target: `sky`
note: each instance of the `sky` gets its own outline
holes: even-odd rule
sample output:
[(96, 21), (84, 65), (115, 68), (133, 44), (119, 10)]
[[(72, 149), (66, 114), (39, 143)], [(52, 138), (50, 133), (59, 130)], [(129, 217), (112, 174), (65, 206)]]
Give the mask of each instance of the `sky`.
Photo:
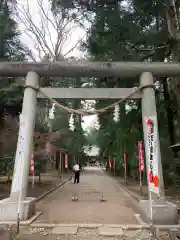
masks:
[[(36, 24), (36, 26), (40, 27), (41, 17), (40, 19), (39, 8), (37, 2), (37, 0), (18, 0), (19, 9), (22, 11), (23, 8), (26, 8), (28, 1), (31, 16), (33, 19), (34, 24)], [(77, 41), (85, 34), (85, 31), (79, 27), (80, 28), (76, 28), (72, 35), (69, 34), (68, 39), (62, 50), (63, 53), (65, 53), (74, 46)], [(23, 31), (21, 30), (25, 30), (24, 34), (23, 32), (22, 35), (22, 41), (26, 44), (32, 49), (36, 47), (36, 43), (32, 37), (27, 36), (27, 33), (26, 28), (22, 22), (21, 18), (19, 21), (19, 25), (22, 33)], [(49, 12), (49, 17), (51, 18), (50, 8), (50, 4), (48, 4), (48, 0), (42, 0), (45, 7), (44, 8), (45, 10)], [(71, 53), (72, 56), (76, 56), (80, 57), (84, 54), (77, 49), (79, 48), (75, 48)], [(50, 23), (49, 25), (51, 36), (51, 38), (54, 39), (56, 38), (56, 32)], [(22, 14), (21, 15), (23, 18)], [(50, 46), (50, 41), (49, 44)]]
[[(30, 49), (34, 50), (34, 53), (36, 53), (36, 44), (37, 46), (35, 39), (33, 39), (32, 35), (30, 36), (27, 35), (27, 30), (23, 23), (22, 19), (23, 17), (21, 13), (21, 12), (23, 8), (26, 8), (27, 1), (28, 1), (29, 5), (30, 13), (32, 17), (34, 24), (36, 24), (39, 28), (40, 24), (40, 16), (38, 8), (37, 0), (23, 0), (18, 0), (19, 9), (22, 9), (18, 12), (21, 14), (21, 19), (19, 19), (19, 27), (22, 33), (21, 39), (23, 43), (27, 45)], [(72, 48), (81, 37), (85, 35), (85, 31), (81, 28), (79, 27), (75, 29), (75, 31), (70, 35), (69, 33), (69, 37), (67, 41), (62, 50), (63, 55), (64, 54), (69, 51), (68, 50)], [(92, 125), (96, 124), (97, 118), (96, 116), (87, 116), (83, 118), (84, 122), (83, 124), (82, 122), (82, 128), (87, 129)], [(84, 53), (83, 53), (77, 48), (75, 48), (70, 54), (70, 56), (78, 57), (79, 58), (84, 57)], [(57, 33), (52, 26), (53, 25), (49, 25), (51, 36), (52, 39), (56, 39), (56, 33)], [(48, 4), (44, 6), (46, 7), (45, 8), (48, 12), (49, 7), (48, 2), (47, 0), (43, 0), (44, 4)], [(47, 34), (47, 40), (50, 46), (50, 40)]]

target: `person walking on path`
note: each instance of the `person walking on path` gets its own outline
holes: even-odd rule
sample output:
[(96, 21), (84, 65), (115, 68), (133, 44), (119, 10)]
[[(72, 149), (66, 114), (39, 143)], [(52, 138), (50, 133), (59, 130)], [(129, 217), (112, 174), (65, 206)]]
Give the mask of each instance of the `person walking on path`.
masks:
[(77, 183), (78, 184), (79, 183), (80, 175), (80, 169), (79, 164), (75, 164), (73, 167), (74, 175), (74, 184)]

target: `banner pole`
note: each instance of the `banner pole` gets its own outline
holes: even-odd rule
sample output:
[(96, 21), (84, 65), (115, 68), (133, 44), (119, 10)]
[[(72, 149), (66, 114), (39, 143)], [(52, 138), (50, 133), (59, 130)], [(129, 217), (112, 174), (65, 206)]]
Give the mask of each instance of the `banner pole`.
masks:
[(127, 184), (127, 156), (125, 151), (124, 153), (124, 174), (125, 184)]
[(115, 167), (116, 165), (115, 164), (116, 162), (114, 157), (114, 177), (116, 175), (115, 171)]
[(33, 193), (33, 197), (34, 195), (34, 189), (35, 177), (35, 173), (33, 172), (32, 185)]
[(153, 224), (153, 209), (152, 198), (152, 194), (149, 194), (149, 200), (150, 214), (150, 222), (152, 226)]
[(142, 172), (140, 170), (140, 194), (142, 197)]

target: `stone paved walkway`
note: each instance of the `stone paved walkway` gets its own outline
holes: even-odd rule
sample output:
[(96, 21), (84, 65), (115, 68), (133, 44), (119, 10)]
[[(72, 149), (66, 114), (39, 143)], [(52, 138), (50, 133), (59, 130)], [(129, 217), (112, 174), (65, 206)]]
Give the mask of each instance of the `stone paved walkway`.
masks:
[[(116, 180), (109, 178), (100, 168), (93, 167), (87, 168), (83, 171), (81, 175), (80, 184), (74, 184), (70, 182), (66, 184), (42, 200), (38, 202), (37, 206), (37, 210), (42, 212), (42, 215), (34, 222), (36, 223), (40, 222), (47, 223), (90, 223), (113, 224), (139, 224), (139, 223), (134, 215), (136, 213), (134, 208), (133, 201), (129, 194), (122, 188), (119, 185)], [(79, 200), (75, 202), (72, 201), (72, 197), (74, 192), (78, 193)], [(102, 193), (107, 201), (103, 202), (100, 202), (100, 198)]]

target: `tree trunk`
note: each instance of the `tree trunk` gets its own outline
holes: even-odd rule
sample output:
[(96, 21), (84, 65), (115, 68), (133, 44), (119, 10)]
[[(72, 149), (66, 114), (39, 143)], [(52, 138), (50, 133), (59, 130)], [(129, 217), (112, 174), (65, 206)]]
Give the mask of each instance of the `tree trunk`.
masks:
[[(175, 1), (173, 0), (168, 0), (166, 4), (166, 16), (168, 32), (170, 37), (173, 44), (172, 51), (172, 62), (179, 62), (180, 58), (179, 50), (180, 48), (180, 28), (178, 16), (179, 10), (179, 6), (176, 6)], [(173, 131), (173, 136), (171, 136), (173, 144), (174, 144), (180, 141), (180, 81), (179, 77), (172, 77), (169, 82), (170, 91), (171, 95), (171, 99), (173, 103), (173, 123), (175, 131)]]
[(170, 144), (173, 145), (175, 144), (175, 131), (173, 117), (173, 112), (171, 106), (171, 101), (169, 92), (168, 88), (168, 84), (167, 81), (169, 81), (165, 78), (163, 82), (163, 88), (165, 104), (166, 112), (167, 112), (168, 126), (170, 140)]

